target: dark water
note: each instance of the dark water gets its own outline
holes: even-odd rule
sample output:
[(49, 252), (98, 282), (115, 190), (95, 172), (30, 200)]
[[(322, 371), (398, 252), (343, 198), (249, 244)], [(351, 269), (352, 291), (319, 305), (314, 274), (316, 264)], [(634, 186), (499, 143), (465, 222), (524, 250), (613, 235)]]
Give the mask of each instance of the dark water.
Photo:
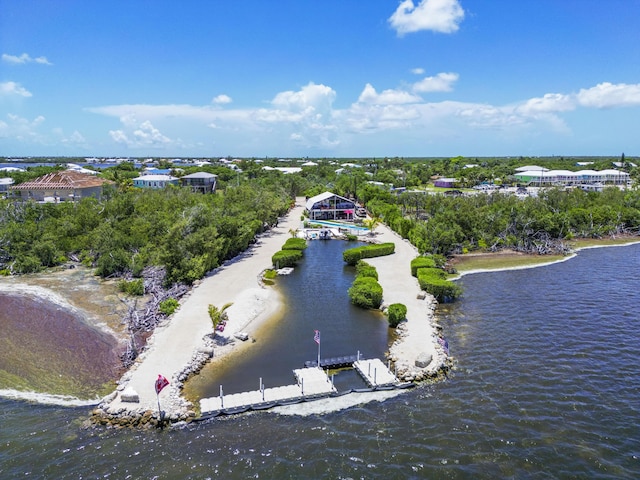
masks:
[(597, 479), (640, 478), (640, 367), (639, 290), (640, 246), (588, 250), (569, 261), (537, 269), (465, 276), (465, 297), (441, 310), (442, 320), (457, 367), (448, 380), (437, 385), (421, 387), (381, 403), (375, 402), (324, 415), (284, 416), (264, 412), (191, 425), (181, 430), (143, 432), (81, 429), (78, 424), (86, 417), (86, 409), (67, 409), (0, 400), (0, 478), (264, 478), (398, 479), (447, 478), (572, 478)]
[[(317, 345), (314, 341), (314, 331), (319, 330), (321, 334), (321, 357), (326, 358), (357, 354), (358, 349), (365, 358), (383, 357), (388, 345), (390, 330), (385, 316), (378, 312), (367, 311), (352, 305), (347, 294), (355, 276), (355, 268), (347, 266), (342, 259), (342, 251), (361, 244), (336, 241), (312, 241), (298, 267), (289, 275), (277, 277), (276, 283), (285, 300), (285, 307), (281, 315), (257, 335), (257, 344), (252, 346), (250, 355), (236, 355), (224, 360), (224, 364), (215, 363), (203, 371), (187, 388), (196, 390), (199, 398), (217, 396), (221, 384), (226, 394), (258, 389), (261, 377), (267, 388), (294, 383), (293, 368), (303, 368), (305, 361), (317, 360)], [(363, 387), (359, 382), (355, 387)]]

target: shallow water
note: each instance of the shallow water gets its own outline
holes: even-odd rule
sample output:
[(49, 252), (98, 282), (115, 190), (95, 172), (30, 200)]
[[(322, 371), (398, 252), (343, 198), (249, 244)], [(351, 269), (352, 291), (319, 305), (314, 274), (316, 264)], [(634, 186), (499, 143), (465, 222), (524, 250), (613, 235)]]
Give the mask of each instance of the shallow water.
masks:
[(439, 310), (456, 366), (446, 382), (417, 388), (382, 402), (372, 402), (329, 413), (294, 416), (264, 412), (208, 421), (177, 430), (147, 431), (83, 430), (78, 426), (88, 413), (86, 408), (49, 407), (0, 399), (0, 477), (63, 478), (172, 478), (353, 479), (492, 478), (542, 479), (555, 478), (640, 479), (640, 332), (637, 308), (640, 298), (637, 275), (640, 264), (640, 246), (582, 251), (577, 257), (566, 262), (530, 270), (470, 275), (462, 279), (466, 293), (460, 301)]

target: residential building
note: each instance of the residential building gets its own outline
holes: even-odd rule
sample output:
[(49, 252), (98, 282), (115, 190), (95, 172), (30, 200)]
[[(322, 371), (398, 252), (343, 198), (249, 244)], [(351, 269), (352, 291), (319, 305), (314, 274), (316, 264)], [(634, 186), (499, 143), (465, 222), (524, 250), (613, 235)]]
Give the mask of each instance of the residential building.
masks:
[(182, 186), (189, 187), (194, 191), (204, 193), (214, 193), (216, 188), (218, 175), (205, 172), (197, 172), (181, 177), (180, 180)]
[(50, 173), (32, 180), (10, 187), (9, 189), (14, 197), (18, 197), (24, 200), (32, 200), (40, 202), (52, 202), (75, 201), (87, 197), (101, 198), (104, 184), (111, 183), (110, 181), (91, 175), (72, 170), (64, 170)]

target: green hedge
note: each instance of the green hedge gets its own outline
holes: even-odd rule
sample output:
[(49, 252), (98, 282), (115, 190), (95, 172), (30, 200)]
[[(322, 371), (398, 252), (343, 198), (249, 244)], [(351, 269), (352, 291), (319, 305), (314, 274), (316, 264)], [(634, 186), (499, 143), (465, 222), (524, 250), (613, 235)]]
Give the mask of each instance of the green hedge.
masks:
[(394, 303), (389, 306), (387, 311), (389, 326), (393, 328), (397, 327), (399, 323), (406, 319), (407, 307), (403, 304), (398, 303)]
[(357, 306), (364, 308), (376, 309), (380, 307), (382, 300), (383, 289), (376, 279), (371, 277), (356, 277), (348, 293), (352, 303)]
[(462, 294), (462, 288), (453, 282), (446, 280), (446, 273), (440, 269), (434, 268), (419, 268), (417, 275), (420, 287), (423, 290), (434, 296), (438, 302), (445, 302), (451, 300), (453, 300)]
[(356, 273), (357, 277), (371, 277), (378, 281), (378, 275), (377, 271), (375, 267), (362, 260), (359, 260), (356, 265)]
[(281, 250), (272, 255), (272, 264), (276, 269), (281, 268), (288, 267), (292, 267), (296, 265), (298, 261), (302, 259), (303, 255), (302, 250)]
[(430, 256), (422, 256), (414, 258), (411, 262), (411, 275), (417, 278), (417, 270), (420, 268), (435, 268), (436, 264), (435, 260)]
[(370, 258), (389, 255), (394, 253), (395, 249), (395, 244), (391, 242), (386, 243), (377, 244), (358, 247), (346, 250), (343, 253), (343, 260), (350, 265), (356, 265), (359, 260), (366, 258)]
[(301, 238), (289, 238), (282, 247), (282, 250), (303, 250), (307, 248), (307, 243), (305, 239)]

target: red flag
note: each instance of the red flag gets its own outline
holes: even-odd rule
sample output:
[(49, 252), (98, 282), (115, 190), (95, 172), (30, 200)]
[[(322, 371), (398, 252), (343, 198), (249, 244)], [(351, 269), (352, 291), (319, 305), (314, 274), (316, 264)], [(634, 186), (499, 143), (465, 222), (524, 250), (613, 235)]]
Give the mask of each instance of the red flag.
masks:
[(162, 389), (168, 385), (169, 385), (169, 381), (162, 375), (159, 374), (157, 379), (155, 383), (155, 390), (158, 395), (162, 390)]
[(319, 330), (315, 330), (314, 339), (315, 342), (319, 345), (320, 345), (320, 332)]

